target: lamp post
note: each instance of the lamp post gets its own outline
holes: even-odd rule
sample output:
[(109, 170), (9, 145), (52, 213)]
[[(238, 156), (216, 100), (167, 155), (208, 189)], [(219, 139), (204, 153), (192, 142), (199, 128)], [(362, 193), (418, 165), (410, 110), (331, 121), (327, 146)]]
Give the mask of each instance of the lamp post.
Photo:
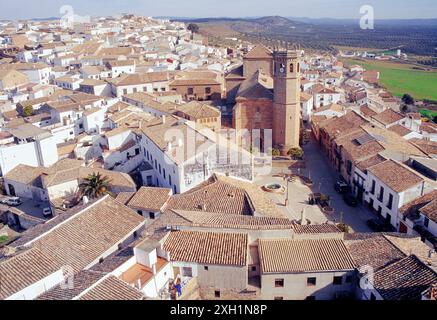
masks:
[(288, 206), (289, 200), (289, 184), (290, 180), (289, 178), (285, 179), (287, 180), (287, 188), (286, 193), (285, 206)]

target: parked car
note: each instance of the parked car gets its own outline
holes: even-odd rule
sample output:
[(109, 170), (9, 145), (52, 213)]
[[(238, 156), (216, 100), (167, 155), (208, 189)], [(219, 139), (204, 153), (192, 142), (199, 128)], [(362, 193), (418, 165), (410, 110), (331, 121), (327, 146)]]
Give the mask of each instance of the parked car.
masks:
[(385, 221), (375, 218), (377, 219), (371, 219), (367, 221), (367, 224), (369, 228), (376, 232), (380, 232), (389, 231), (390, 229), (387, 225)]
[(8, 205), (11, 206), (18, 206), (22, 204), (22, 200), (18, 197), (9, 197), (2, 200), (2, 204)]
[(345, 193), (349, 192), (349, 187), (348, 185), (344, 180), (340, 179), (341, 180), (337, 180), (334, 186), (334, 188), (337, 192), (341, 194), (345, 194)]
[(358, 201), (357, 200), (352, 194), (348, 193), (343, 195), (343, 199), (346, 203), (347, 204), (352, 207), (356, 207), (358, 205)]
[(42, 212), (45, 217), (51, 216), (52, 215), (52, 211), (50, 207), (45, 207), (47, 208), (43, 208), (43, 212)]

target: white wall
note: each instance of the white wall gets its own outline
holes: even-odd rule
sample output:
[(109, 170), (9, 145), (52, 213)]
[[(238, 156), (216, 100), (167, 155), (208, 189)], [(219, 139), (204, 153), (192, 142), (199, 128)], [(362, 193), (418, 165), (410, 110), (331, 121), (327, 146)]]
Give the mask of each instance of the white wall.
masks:
[(29, 286), (5, 299), (8, 300), (32, 300), (57, 285), (65, 279), (63, 275), (62, 270), (58, 270), (39, 281)]
[[(317, 300), (331, 300), (335, 298), (335, 294), (344, 291), (351, 292), (352, 294), (354, 287), (354, 280), (350, 283), (346, 283), (346, 276), (352, 276), (354, 271), (327, 271), (325, 272), (315, 272), (288, 274), (265, 274), (261, 275), (261, 299), (270, 300), (274, 299), (276, 297), (283, 297), (284, 300), (303, 300), (309, 296), (315, 296)], [(343, 276), (342, 285), (334, 285), (333, 282), (334, 276)], [(307, 286), (307, 278), (314, 277), (316, 278), (316, 286)], [(275, 287), (275, 279), (284, 279), (284, 287)]]

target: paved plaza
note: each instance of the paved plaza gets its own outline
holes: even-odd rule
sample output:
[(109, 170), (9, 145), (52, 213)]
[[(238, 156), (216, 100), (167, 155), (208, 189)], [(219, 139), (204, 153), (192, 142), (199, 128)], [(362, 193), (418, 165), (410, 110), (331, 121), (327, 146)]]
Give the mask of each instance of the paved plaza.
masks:
[[(374, 218), (373, 214), (361, 204), (354, 208), (347, 205), (342, 198), (343, 197), (334, 190), (334, 184), (338, 177), (337, 173), (329, 164), (327, 159), (318, 148), (313, 139), (308, 144), (304, 146), (306, 166), (306, 169), (292, 169), (295, 174), (299, 173), (305, 176), (310, 176), (313, 181), (313, 186), (309, 187), (305, 185), (298, 179), (289, 183), (288, 190), (288, 195), (289, 203), (285, 207), (286, 192), (283, 194), (268, 193), (272, 200), (275, 201), (289, 219), (296, 220), (301, 220), (302, 210), (305, 210), (305, 217), (315, 224), (323, 223), (329, 220), (330, 221), (338, 222), (342, 221), (351, 226), (352, 230), (356, 232), (371, 232), (365, 223), (369, 219)], [(290, 173), (289, 165), (285, 163), (274, 163), (271, 174), (256, 176), (255, 181), (260, 187), (268, 184), (277, 183), (286, 188), (288, 183), (284, 178), (276, 176), (280, 173)], [(335, 209), (334, 213), (330, 215), (324, 214), (318, 206), (308, 204), (309, 195), (314, 192), (320, 192), (330, 196), (331, 202), (331, 206)]]

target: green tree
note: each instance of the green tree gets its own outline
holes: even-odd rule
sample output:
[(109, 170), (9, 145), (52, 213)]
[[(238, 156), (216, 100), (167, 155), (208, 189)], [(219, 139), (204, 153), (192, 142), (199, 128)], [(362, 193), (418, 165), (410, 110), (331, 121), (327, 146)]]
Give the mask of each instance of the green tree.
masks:
[(409, 94), (404, 94), (402, 98), (402, 100), (406, 105), (410, 105), (414, 104), (414, 98)]
[(79, 192), (81, 197), (86, 196), (91, 199), (98, 198), (104, 195), (109, 193), (108, 189), (110, 180), (106, 176), (102, 177), (100, 173), (93, 173), (86, 178), (85, 178), (83, 182), (79, 185)]
[(30, 105), (26, 106), (23, 109), (23, 115), (26, 117), (28, 117), (32, 115), (34, 111), (33, 107)]
[(409, 107), (406, 105), (402, 105), (400, 109), (402, 111), (400, 112), (407, 113), (409, 111)]
[(191, 23), (190, 23), (187, 28), (187, 29), (193, 33), (198, 33), (199, 31), (199, 26), (197, 24)]
[(301, 159), (303, 157), (304, 153), (304, 152), (301, 148), (295, 147), (297, 148), (290, 148), (292, 149), (288, 150), (287, 155), (288, 155), (293, 158), (297, 158)]

